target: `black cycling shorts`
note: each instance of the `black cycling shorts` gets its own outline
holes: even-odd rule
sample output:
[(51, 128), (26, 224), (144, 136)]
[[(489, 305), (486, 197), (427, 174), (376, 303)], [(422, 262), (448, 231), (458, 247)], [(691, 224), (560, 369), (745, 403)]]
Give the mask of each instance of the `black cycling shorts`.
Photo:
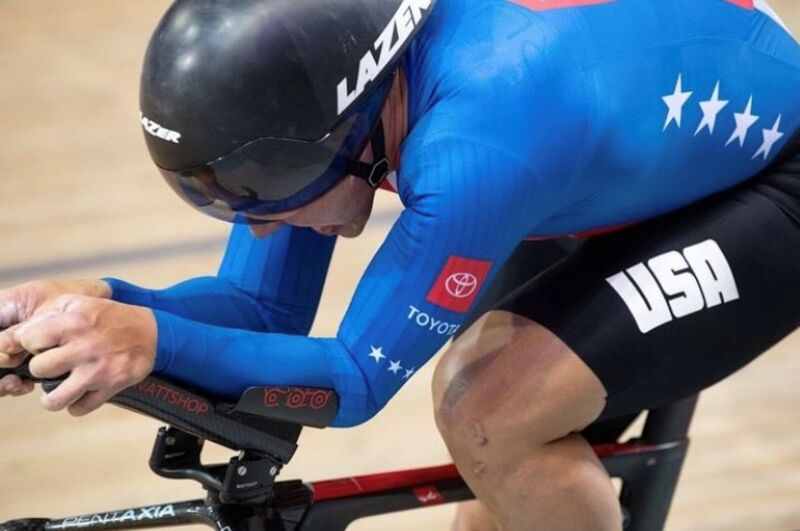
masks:
[[(562, 252), (560, 259), (493, 306), (528, 318), (548, 328), (572, 348), (600, 379), (609, 395), (600, 421), (667, 404), (700, 391), (738, 370), (800, 326), (800, 155), (795, 155), (741, 186), (665, 216), (611, 234), (590, 238), (576, 249)], [(527, 253), (534, 253), (544, 245), (534, 244)], [(557, 243), (544, 244), (551, 251)]]

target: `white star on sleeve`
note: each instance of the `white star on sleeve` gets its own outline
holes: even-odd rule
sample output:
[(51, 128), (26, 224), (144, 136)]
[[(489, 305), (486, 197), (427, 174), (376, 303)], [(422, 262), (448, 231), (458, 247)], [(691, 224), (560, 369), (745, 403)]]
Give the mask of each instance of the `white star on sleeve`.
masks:
[(663, 96), (662, 98), (668, 109), (668, 114), (662, 131), (666, 131), (669, 125), (674, 121), (680, 129), (681, 125), (682, 109), (693, 93), (693, 91), (683, 92), (682, 83), (682, 74), (679, 74), (675, 88), (674, 93), (670, 95)]
[(749, 130), (759, 119), (760, 117), (752, 114), (752, 109), (753, 97), (751, 96), (743, 113), (734, 113), (736, 123), (736, 127), (730, 138), (725, 145), (730, 145), (733, 141), (738, 139), (740, 144), (740, 148), (744, 146), (744, 143)]
[(409, 379), (411, 375), (415, 372), (415, 369), (413, 368), (406, 370), (405, 371), (404, 379)]
[(768, 159), (773, 147), (784, 135), (784, 133), (779, 131), (782, 115), (779, 115), (776, 121), (771, 129), (763, 129), (763, 143), (759, 149), (751, 159), (756, 159), (759, 155), (763, 155), (764, 160)]
[(382, 347), (377, 348), (373, 346), (371, 346), (371, 351), (369, 355), (368, 356), (374, 359), (376, 363), (379, 363), (382, 358), (383, 360), (386, 356), (382, 353)]
[(390, 361), (390, 366), (387, 370), (391, 372), (396, 375), (397, 375), (398, 371), (403, 370), (399, 361)]
[(708, 128), (710, 135), (713, 135), (716, 121), (718, 115), (728, 104), (730, 100), (720, 100), (719, 97), (720, 83), (718, 80), (710, 100), (700, 102), (699, 104), (703, 112), (703, 117), (701, 122), (696, 131), (694, 136), (697, 136), (704, 128)]

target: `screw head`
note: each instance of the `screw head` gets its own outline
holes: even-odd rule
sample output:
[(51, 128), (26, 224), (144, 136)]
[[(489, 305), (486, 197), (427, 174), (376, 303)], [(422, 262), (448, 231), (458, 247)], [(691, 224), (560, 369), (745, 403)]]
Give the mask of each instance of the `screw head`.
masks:
[(270, 468), (269, 473), (270, 476), (275, 476), (277, 473), (277, 467), (274, 466)]
[(244, 476), (247, 472), (247, 467), (243, 466), (240, 466), (237, 470), (238, 475), (240, 476)]
[(174, 437), (168, 436), (167, 438), (166, 436), (165, 442), (167, 446), (171, 446), (175, 445), (176, 441)]

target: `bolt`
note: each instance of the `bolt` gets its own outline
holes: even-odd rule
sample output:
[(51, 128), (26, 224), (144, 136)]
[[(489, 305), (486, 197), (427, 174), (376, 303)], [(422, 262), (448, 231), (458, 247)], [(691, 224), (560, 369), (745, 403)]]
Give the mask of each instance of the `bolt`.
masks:
[(237, 472), (240, 476), (244, 476), (247, 472), (247, 468), (244, 466), (240, 466), (237, 471)]
[(167, 436), (165, 442), (167, 446), (171, 446), (175, 445), (176, 441), (174, 437), (169, 436), (168, 438)]
[(278, 472), (277, 467), (274, 466), (270, 468), (269, 473), (270, 476), (275, 476), (277, 473)]

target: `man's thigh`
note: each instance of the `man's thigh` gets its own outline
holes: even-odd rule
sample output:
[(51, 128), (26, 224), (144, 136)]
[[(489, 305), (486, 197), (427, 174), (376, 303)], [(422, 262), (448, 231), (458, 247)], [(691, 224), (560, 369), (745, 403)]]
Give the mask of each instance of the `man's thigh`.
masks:
[(773, 174), (671, 214), (615, 233), (590, 239), (584, 245), (501, 302), (497, 307), (539, 323), (563, 341), (597, 376), (609, 394), (601, 421), (658, 406), (698, 392), (738, 370), (800, 325), (800, 197), (794, 194), (800, 181), (800, 158), (773, 170)]

